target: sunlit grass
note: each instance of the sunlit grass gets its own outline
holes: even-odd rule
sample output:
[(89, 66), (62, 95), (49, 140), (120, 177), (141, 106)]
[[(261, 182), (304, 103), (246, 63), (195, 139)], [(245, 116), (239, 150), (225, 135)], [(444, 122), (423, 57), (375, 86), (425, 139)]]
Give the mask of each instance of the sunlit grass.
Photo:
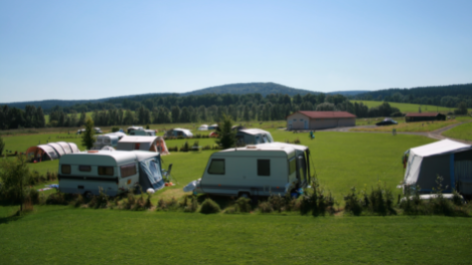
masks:
[(401, 123), (396, 125), (382, 126), (375, 127), (371, 128), (352, 128), (351, 131), (360, 132), (362, 131), (367, 132), (392, 132), (393, 129), (396, 129), (397, 132), (429, 132), (437, 130), (447, 126), (455, 124), (460, 122), (457, 120), (448, 120), (446, 121), (431, 121), (417, 122)]

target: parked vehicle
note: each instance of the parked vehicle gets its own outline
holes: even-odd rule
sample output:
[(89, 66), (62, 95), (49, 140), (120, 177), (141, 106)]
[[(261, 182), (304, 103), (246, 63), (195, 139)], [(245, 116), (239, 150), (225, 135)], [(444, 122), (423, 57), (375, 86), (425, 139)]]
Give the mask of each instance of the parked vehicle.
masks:
[(390, 118), (386, 118), (382, 121), (375, 124), (378, 126), (394, 125), (399, 124), (396, 121)]
[(236, 134), (237, 144), (238, 146), (242, 146), (254, 144), (270, 143), (274, 141), (270, 133), (267, 131), (260, 129), (254, 128), (252, 129), (242, 129), (238, 130)]
[(230, 196), (268, 196), (276, 194), (283, 195), (287, 193), (292, 193), (307, 186), (310, 181), (310, 169), (309, 164), (310, 154), (309, 149), (305, 146), (282, 143), (271, 143), (263, 145), (249, 145), (245, 147), (228, 149), (218, 152), (212, 154), (209, 160), (201, 179), (195, 181), (195, 187), (194, 192), (199, 193), (216, 194)]
[(140, 151), (116, 151), (90, 150), (92, 151), (64, 155), (60, 157), (58, 173), (59, 185), (59, 190), (64, 193), (81, 194), (85, 196), (98, 195), (101, 187), (103, 192), (110, 196), (115, 196), (123, 192), (126, 192), (140, 186), (142, 190), (147, 190), (148, 188), (157, 189), (164, 187), (164, 182), (162, 176), (161, 162), (159, 153)]
[(140, 130), (131, 130), (129, 133), (129, 135), (144, 136), (156, 136), (156, 132), (153, 130), (144, 129)]
[(180, 137), (189, 138), (193, 137), (193, 133), (190, 130), (181, 128), (175, 128), (170, 130), (165, 133), (165, 137)]

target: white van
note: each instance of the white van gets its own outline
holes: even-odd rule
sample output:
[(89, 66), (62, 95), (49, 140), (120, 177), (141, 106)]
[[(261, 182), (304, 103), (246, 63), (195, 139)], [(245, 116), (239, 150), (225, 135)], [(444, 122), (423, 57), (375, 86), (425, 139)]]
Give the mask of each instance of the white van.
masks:
[(204, 172), (202, 178), (196, 181), (195, 193), (201, 193), (214, 194), (232, 196), (268, 196), (276, 194), (283, 195), (299, 188), (305, 187), (309, 182), (309, 151), (307, 147), (282, 143), (272, 143), (263, 145), (250, 145), (240, 148), (233, 148), (214, 153), (210, 157)]
[(158, 189), (164, 187), (164, 182), (162, 178), (162, 173), (160, 157), (159, 153), (148, 152), (144, 151), (115, 151), (91, 150), (86, 152), (64, 155), (60, 157), (58, 174), (59, 182), (59, 190), (64, 193), (83, 194), (86, 196), (99, 194), (99, 187), (109, 196), (115, 196), (123, 192), (134, 189), (140, 185), (143, 191), (149, 188)]

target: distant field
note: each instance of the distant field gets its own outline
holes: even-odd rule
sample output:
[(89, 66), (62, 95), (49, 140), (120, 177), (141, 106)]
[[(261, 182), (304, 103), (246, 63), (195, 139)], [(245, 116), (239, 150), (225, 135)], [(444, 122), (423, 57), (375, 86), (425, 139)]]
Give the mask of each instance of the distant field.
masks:
[(470, 263), (470, 243), (472, 235), (472, 223), (469, 218), (453, 218), (432, 216), (420, 217), (318, 217), (274, 214), (266, 215), (243, 214), (233, 215), (210, 215), (167, 212), (140, 212), (113, 210), (76, 209), (66, 206), (35, 206), (35, 212), (15, 221), (0, 220), (0, 252), (3, 264), (189, 264), (466, 264)]
[(442, 134), (443, 135), (449, 137), (463, 140), (472, 141), (472, 123), (470, 122), (458, 126), (447, 131)]
[(423, 122), (418, 122), (400, 123), (396, 125), (382, 126), (367, 128), (353, 128), (349, 131), (354, 131), (361, 132), (359, 131), (372, 132), (392, 132), (392, 129), (396, 129), (397, 132), (430, 132), (454, 124), (461, 122), (457, 120), (447, 120), (445, 121)]
[[(402, 113), (414, 112), (418, 112), (420, 107), (422, 112), (449, 112), (454, 110), (454, 108), (440, 107), (435, 106), (431, 105), (423, 105), (415, 104), (403, 103), (387, 102), (391, 105), (390, 106), (398, 108)], [(351, 100), (352, 103), (356, 102), (358, 103), (362, 103), (368, 107), (370, 108), (372, 107), (376, 107), (382, 104), (384, 102), (382, 101), (377, 101), (355, 100)]]

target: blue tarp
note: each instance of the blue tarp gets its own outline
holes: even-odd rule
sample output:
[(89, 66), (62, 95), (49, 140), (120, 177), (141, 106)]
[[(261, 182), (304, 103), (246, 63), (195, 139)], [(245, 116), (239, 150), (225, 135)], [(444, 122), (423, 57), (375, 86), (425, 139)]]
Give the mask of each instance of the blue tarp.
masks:
[(143, 161), (139, 162), (140, 170), (140, 184), (143, 191), (145, 191), (149, 188), (156, 190), (163, 188), (165, 184), (162, 175), (160, 156), (155, 156), (157, 157), (150, 158)]

